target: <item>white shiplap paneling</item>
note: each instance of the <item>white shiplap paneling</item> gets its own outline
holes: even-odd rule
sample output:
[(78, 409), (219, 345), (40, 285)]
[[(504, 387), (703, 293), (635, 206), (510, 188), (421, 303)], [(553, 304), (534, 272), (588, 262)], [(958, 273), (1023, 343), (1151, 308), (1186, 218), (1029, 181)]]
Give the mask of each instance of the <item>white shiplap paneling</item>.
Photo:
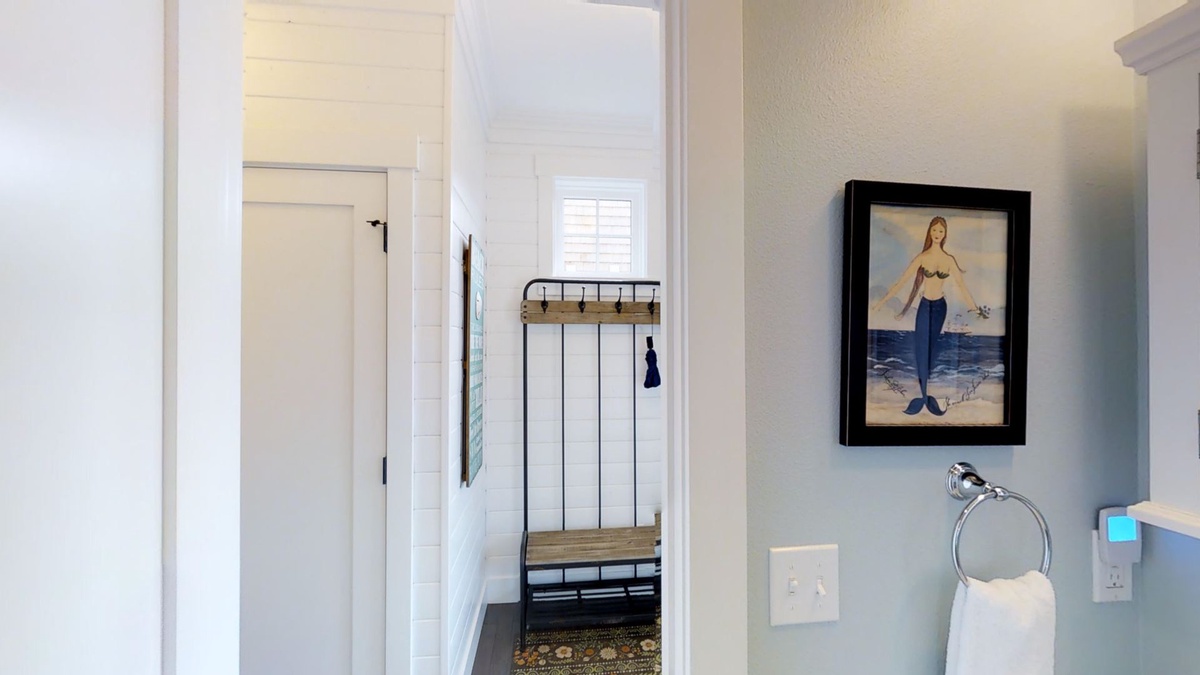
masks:
[(446, 80), (446, 37), (452, 3), (419, 1), (383, 3), (370, 0), (324, 0), (318, 3), (296, 2), (251, 2), (246, 5), (245, 124), (248, 143), (259, 130), (272, 129), (351, 134), (388, 140), (400, 130), (419, 137), (419, 170), (415, 176), (415, 224), (411, 231), (404, 223), (393, 223), (392, 237), (412, 237), (414, 294), (413, 445), (412, 467), (393, 466), (396, 479), (412, 471), (413, 512), (411, 663), (389, 664), (389, 671), (436, 675), (443, 674), (441, 627), (445, 581), (442, 574), (442, 477), (445, 437), (442, 424), (443, 287), (446, 271), (441, 263), (443, 234), (446, 230), (443, 177), (447, 111)]
[[(556, 326), (531, 326), (529, 336), (530, 529), (582, 528), (633, 524), (633, 395), (637, 395), (637, 523), (646, 525), (661, 508), (662, 407), (660, 389), (643, 389), (646, 326), (638, 329), (636, 342), (626, 326), (606, 327), (600, 336), (603, 356), (597, 363), (597, 328), (571, 325), (562, 335)], [(579, 167), (577, 175), (589, 175), (589, 166), (627, 166), (631, 178), (656, 174), (657, 162), (652, 152), (492, 143), (488, 152), (487, 205), (489, 258), (488, 363), (488, 483), (486, 549), (489, 603), (517, 601), (518, 549), (523, 528), (522, 495), (522, 348), (519, 306), (525, 284), (539, 275), (539, 237), (539, 164), (564, 168)], [(597, 432), (603, 435), (603, 465), (597, 463)], [(662, 224), (651, 218), (652, 237), (660, 237)], [(597, 371), (602, 389), (602, 410), (597, 411)], [(564, 467), (562, 437), (565, 432), (567, 460)], [(567, 376), (565, 393), (562, 388), (562, 367)], [(557, 299), (556, 284), (547, 289)], [(564, 339), (567, 357), (560, 359)], [(603, 489), (596, 488), (602, 471)], [(580, 579), (595, 572), (580, 572)]]
[(442, 72), (444, 68), (443, 35), (425, 33), (292, 23), (264, 20), (248, 20), (245, 26), (246, 58), (353, 66), (381, 67)]
[(256, 1), (245, 5), (245, 16), (247, 20), (270, 21), (300, 25), (312, 25), (324, 27), (339, 27), (358, 28), (381, 31), (390, 31), (444, 35), (446, 21), (444, 16), (434, 13), (419, 13), (407, 12), (395, 7), (381, 10), (368, 8), (364, 3), (350, 11), (333, 7), (307, 6), (288, 2), (276, 3)]
[(246, 59), (244, 87), (247, 95), (374, 104), (397, 104), (437, 106), (440, 100), (443, 73), (437, 71), (311, 63), (262, 59)]
[[(486, 499), (488, 482), (487, 459), (469, 488), (463, 480), (462, 446), (465, 430), (462, 423), (463, 396), (464, 310), (465, 280), (461, 269), (468, 238), (472, 236), (487, 260), (490, 256), (487, 246), (484, 196), (486, 191), (486, 143), (484, 121), (475, 92), (464, 68), (457, 67), (451, 86), (452, 115), (451, 122), (453, 144), (449, 155), (451, 183), (449, 249), (441, 255), (446, 269), (449, 335), (446, 372), (449, 379), (447, 390), (448, 435), (446, 472), (444, 476), (447, 536), (443, 573), (447, 583), (443, 593), (446, 610), (444, 630), (446, 668), (451, 675), (463, 675), (470, 671), (484, 616)], [(460, 40), (454, 48), (454, 64), (460, 67), (466, 57)]]

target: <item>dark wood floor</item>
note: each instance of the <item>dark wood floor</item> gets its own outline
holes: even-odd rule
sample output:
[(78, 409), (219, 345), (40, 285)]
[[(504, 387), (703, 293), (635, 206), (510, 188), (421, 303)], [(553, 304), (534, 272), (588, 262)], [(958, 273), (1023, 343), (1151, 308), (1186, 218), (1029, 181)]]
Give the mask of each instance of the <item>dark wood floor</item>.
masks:
[(478, 650), (471, 675), (510, 675), (513, 658), (514, 641), (518, 637), (520, 620), (519, 603), (487, 605)]

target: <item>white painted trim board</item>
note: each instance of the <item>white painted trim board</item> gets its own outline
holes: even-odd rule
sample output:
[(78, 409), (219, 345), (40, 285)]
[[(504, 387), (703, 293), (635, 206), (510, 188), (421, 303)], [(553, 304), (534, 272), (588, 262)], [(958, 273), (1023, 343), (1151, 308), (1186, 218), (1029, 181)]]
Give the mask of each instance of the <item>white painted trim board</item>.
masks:
[(747, 511), (745, 397), (744, 160), (742, 93), (742, 5), (718, 0), (665, 0), (666, 90), (667, 288), (668, 301), (664, 329), (673, 378), (666, 384), (668, 438), (664, 535), (664, 672), (698, 675), (732, 675), (748, 672), (748, 612), (747, 579)]
[(242, 113), (242, 0), (167, 0), (166, 5), (166, 144), (165, 151), (164, 284), (163, 629), (162, 672), (167, 675), (201, 675), (238, 672), (240, 660), (240, 473)]
[[(412, 476), (415, 470), (413, 453), (414, 425), (414, 328), (415, 176), (412, 169), (395, 168), (388, 170), (388, 211), (389, 233), (388, 277), (387, 453), (390, 473), (387, 488), (387, 590), (388, 596), (386, 625), (385, 665), (386, 675), (407, 675), (411, 670), (412, 647), (413, 519)], [(398, 468), (401, 480), (392, 480), (393, 467)]]
[(440, 586), (439, 635), (439, 672), (443, 675), (450, 675), (453, 660), (449, 654), (450, 634), (448, 625), (451, 596), (450, 581), (452, 573), (450, 556), (448, 550), (450, 543), (450, 493), (460, 487), (460, 476), (450, 476), (450, 453), (457, 450), (450, 447), (450, 434), (451, 420), (459, 411), (452, 409), (450, 392), (461, 372), (455, 372), (453, 366), (450, 307), (452, 274), (461, 274), (461, 268), (455, 269), (453, 247), (456, 243), (452, 217), (453, 187), (453, 97), (455, 17), (447, 16), (445, 28), (445, 69), (443, 79), (443, 169), (441, 181), (442, 255), (441, 308), (442, 375), (441, 379), (439, 432), (442, 473), (441, 478), (439, 521)]

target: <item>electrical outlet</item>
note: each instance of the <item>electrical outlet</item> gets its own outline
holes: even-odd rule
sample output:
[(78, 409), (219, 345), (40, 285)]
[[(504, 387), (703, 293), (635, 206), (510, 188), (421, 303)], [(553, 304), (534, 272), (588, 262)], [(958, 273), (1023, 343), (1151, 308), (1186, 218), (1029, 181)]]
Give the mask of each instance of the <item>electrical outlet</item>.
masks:
[(1092, 574), (1093, 578), (1092, 597), (1094, 603), (1103, 603), (1132, 601), (1133, 592), (1132, 569), (1132, 564), (1116, 565), (1110, 565), (1101, 561), (1099, 553), (1099, 531), (1092, 530)]

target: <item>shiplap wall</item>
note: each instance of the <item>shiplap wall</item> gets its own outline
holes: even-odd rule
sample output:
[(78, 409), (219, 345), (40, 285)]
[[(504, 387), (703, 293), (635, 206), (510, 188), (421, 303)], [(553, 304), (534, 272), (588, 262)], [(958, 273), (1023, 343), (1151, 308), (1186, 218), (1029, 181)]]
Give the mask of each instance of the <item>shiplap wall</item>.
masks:
[[(443, 604), (443, 495), (441, 489), (446, 443), (443, 391), (448, 367), (442, 356), (449, 347), (443, 321), (448, 312), (443, 291), (447, 283), (446, 240), (449, 195), (444, 182), (449, 99), (447, 47), (451, 44), (452, 4), (435, 2), (396, 2), (395, 7), (412, 5), (405, 11), (382, 10), (372, 0), (340, 0), (334, 8), (297, 0), (246, 4), (245, 75), (245, 132), (248, 140), (262, 130), (341, 132), (386, 139), (397, 133), (418, 133), (420, 170), (416, 175), (415, 231), (410, 233), (393, 226), (392, 237), (414, 237), (414, 375), (413, 518), (412, 674), (439, 675), (449, 671), (442, 658), (445, 642), (441, 627)], [(404, 469), (392, 466), (393, 476)]]
[[(606, 327), (601, 335), (602, 362), (597, 366), (597, 328), (571, 325), (562, 337), (557, 326), (530, 327), (530, 526), (534, 531), (561, 528), (564, 472), (567, 528), (597, 527), (597, 430), (603, 434), (603, 525), (626, 526), (634, 523), (632, 431), (634, 384), (631, 362), (636, 358), (638, 435), (637, 524), (650, 524), (661, 509), (662, 389), (643, 389), (646, 327), (639, 327), (635, 345), (628, 326)], [(520, 305), (524, 285), (533, 278), (546, 275), (539, 270), (539, 246), (550, 245), (539, 236), (539, 161), (568, 171), (565, 175), (594, 175), (594, 167), (628, 166), (630, 178), (658, 173), (654, 152), (546, 145), (490, 143), (487, 164), (487, 207), (489, 252), (488, 367), (488, 425), (487, 567), (489, 603), (512, 602), (518, 600), (518, 559), (522, 527), (522, 373)], [(566, 469), (562, 469), (561, 341), (566, 340)], [(652, 241), (662, 237), (663, 222), (652, 214), (647, 225)], [(603, 390), (603, 417), (597, 426), (597, 369)], [(662, 200), (657, 181), (650, 181), (649, 201)], [(660, 260), (650, 260), (651, 276), (662, 270)], [(579, 579), (595, 573), (579, 571)]]
[(448, 253), (445, 258), (451, 272), (448, 277), (449, 337), (447, 414), (449, 422), (446, 470), (442, 483), (445, 490), (447, 543), (444, 558), (446, 622), (447, 657), (450, 674), (462, 675), (470, 670), (484, 615), (485, 599), (484, 548), (488, 475), (486, 452), (483, 467), (469, 488), (462, 480), (463, 399), (464, 291), (465, 282), (462, 271), (463, 252), (471, 235), (487, 258), (485, 206), (486, 176), (486, 140), (483, 118), (463, 61), (466, 57), (461, 40), (455, 40), (452, 91), (451, 222)]

